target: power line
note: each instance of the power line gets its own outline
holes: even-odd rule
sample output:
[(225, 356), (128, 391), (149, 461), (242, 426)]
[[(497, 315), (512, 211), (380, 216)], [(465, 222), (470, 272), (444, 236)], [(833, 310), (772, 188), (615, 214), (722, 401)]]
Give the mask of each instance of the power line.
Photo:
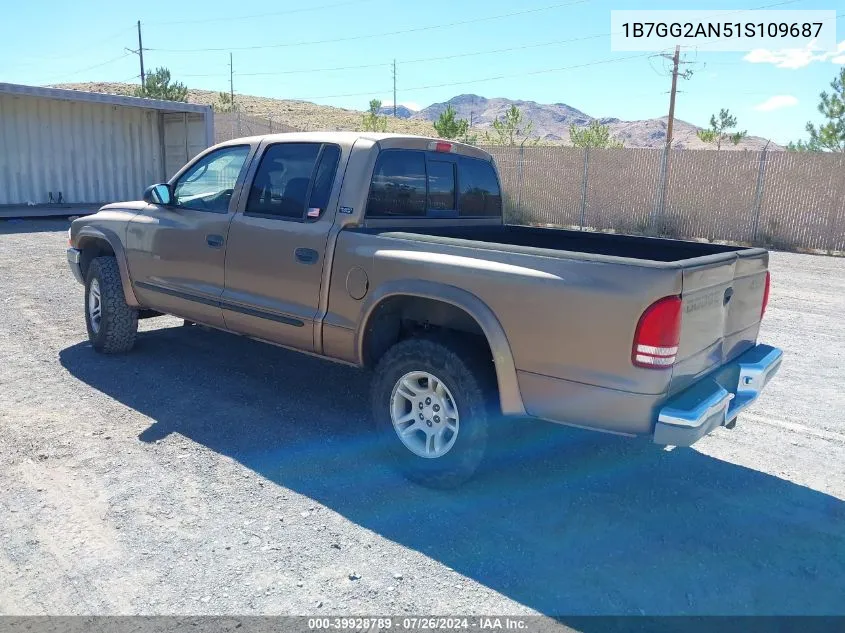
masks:
[[(547, 47), (567, 44), (612, 36), (614, 33), (610, 32), (579, 37), (493, 49), (405, 60), (397, 60), (397, 64), (411, 64), (447, 60), (484, 55)], [(237, 73), (241, 76), (279, 76), (283, 75), (381, 68), (393, 65), (388, 62), (330, 67), (291, 69), (280, 71), (263, 71), (247, 73)], [(762, 9), (803, 1), (804, 0), (787, 0), (750, 9), (745, 9), (717, 14), (722, 15)], [(210, 73), (184, 74), (183, 77), (223, 77), (229, 73)]]
[(202, 24), (214, 22), (228, 22), (238, 20), (244, 20), (294, 14), (321, 10), (370, 2), (373, 0), (348, 0), (331, 4), (273, 12), (236, 16), (223, 16), (214, 18), (182, 20), (180, 21), (162, 21), (146, 22), (147, 24), (164, 26), (169, 25), (198, 24)]
[[(651, 52), (619, 58), (611, 58), (556, 68), (542, 69), (517, 73), (499, 75), (469, 80), (403, 88), (403, 92), (436, 88), (458, 86), (517, 77), (531, 76), (549, 73), (559, 72), (604, 64), (613, 63), (651, 56)], [(306, 101), (322, 99), (348, 97), (367, 96), (389, 92), (390, 88), (385, 89), (371, 90), (365, 92), (290, 98), (285, 100)]]
[(66, 77), (79, 74), (85, 72), (108, 65), (126, 58), (130, 56), (133, 53), (125, 53), (120, 56), (98, 64), (77, 70), (70, 72), (62, 73), (61, 77)]
[(258, 50), (272, 48), (282, 48), (311, 45), (317, 45), (353, 41), (413, 33), (464, 25), (536, 13), (562, 7), (590, 2), (592, 0), (571, 0), (567, 2), (559, 3), (538, 8), (503, 14), (453, 22), (444, 24), (416, 27), (409, 29), (331, 39), (283, 43), (237, 47), (204, 48), (186, 49), (161, 49), (157, 48), (149, 49), (162, 52), (179, 53), (216, 52), (230, 50)]
[(101, 46), (103, 44), (114, 40), (125, 35), (126, 32), (135, 28), (135, 25), (121, 30), (105, 38), (100, 39), (93, 43), (69, 53), (63, 53), (60, 55), (52, 55), (48, 57), (36, 58), (25, 61), (19, 63), (15, 62), (15, 67), (26, 67), (36, 65), (40, 65), (47, 61), (64, 60), (79, 56)]
[[(609, 33), (581, 37), (495, 49), (454, 54), (406, 60), (397, 60), (396, 64), (412, 64), (455, 59), (460, 58), (507, 52), (558, 45), (563, 45), (593, 39), (609, 37)], [(393, 66), (388, 62), (359, 65), (288, 70), (245, 73), (239, 73), (240, 76), (271, 76), (295, 74), (367, 69)], [(226, 76), (226, 73), (204, 73), (200, 74), (184, 74), (183, 77), (219, 77)]]

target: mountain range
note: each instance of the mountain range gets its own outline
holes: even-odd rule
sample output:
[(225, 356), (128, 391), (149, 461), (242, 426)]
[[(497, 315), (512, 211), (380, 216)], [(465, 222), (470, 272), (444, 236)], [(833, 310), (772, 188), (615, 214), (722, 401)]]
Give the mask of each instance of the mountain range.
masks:
[[(449, 105), (453, 106), (458, 118), (470, 121), (473, 129), (490, 130), (495, 118), (503, 118), (506, 111), (513, 105), (518, 107), (526, 119), (533, 122), (532, 134), (545, 141), (568, 143), (570, 125), (581, 127), (589, 125), (595, 118), (564, 103), (543, 104), (531, 101), (502, 98), (487, 98), (472, 94), (462, 94), (441, 103), (436, 103), (416, 112), (402, 105), (397, 108), (397, 116), (411, 120), (436, 121)], [(609, 127), (612, 135), (629, 147), (661, 147), (665, 144), (668, 116), (644, 120), (626, 121), (617, 118), (607, 117), (597, 119), (600, 123)], [(676, 118), (673, 131), (673, 147), (691, 149), (709, 149), (715, 147), (700, 140), (696, 134), (701, 128), (685, 121)], [(750, 136), (743, 139), (736, 147), (730, 144), (722, 145), (723, 149), (760, 150), (768, 143), (766, 139)], [(382, 108), (383, 113), (392, 115), (392, 107)], [(780, 146), (769, 144), (769, 150), (781, 150)]]
[[(387, 131), (425, 135), (436, 135), (431, 123), (450, 105), (457, 111), (458, 117), (472, 122), (472, 132), (479, 134), (482, 143), (484, 133), (490, 130), (496, 117), (502, 117), (507, 109), (514, 105), (520, 108), (526, 119), (533, 122), (532, 134), (547, 144), (569, 144), (569, 125), (585, 126), (596, 118), (564, 103), (542, 104), (533, 101), (491, 98), (470, 94), (462, 94), (441, 103), (435, 103), (418, 111), (399, 105), (394, 119), (392, 106), (383, 107), (381, 112), (388, 116)], [(236, 102), (245, 114), (241, 132), (245, 134), (265, 132), (268, 126), (250, 121), (251, 116), (272, 120), (276, 130), (290, 129), (311, 130), (360, 130), (362, 111), (315, 104), (309, 102), (236, 94)], [(613, 136), (624, 142), (626, 147), (662, 148), (665, 144), (667, 117), (630, 121), (610, 117), (597, 119), (601, 123), (608, 126)], [(696, 132), (702, 128), (676, 118), (673, 131), (674, 147), (690, 149), (716, 149), (697, 138)], [(56, 85), (61, 88), (114, 94), (131, 95), (135, 86), (123, 83), (88, 82)], [(188, 102), (211, 105), (219, 102), (219, 92), (189, 89)], [(758, 137), (747, 137), (737, 146), (727, 144), (723, 149), (758, 150), (766, 146), (768, 140)], [(783, 150), (778, 145), (769, 144), (769, 150)]]

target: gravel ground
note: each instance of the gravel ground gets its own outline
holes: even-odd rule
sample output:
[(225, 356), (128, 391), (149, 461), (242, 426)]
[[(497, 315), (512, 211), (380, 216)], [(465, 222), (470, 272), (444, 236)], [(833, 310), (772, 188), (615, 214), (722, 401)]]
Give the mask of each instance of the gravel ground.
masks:
[(0, 223), (0, 424), (0, 613), (7, 614), (587, 614), (750, 614), (845, 613), (845, 390), (845, 259), (778, 253), (772, 254), (773, 292), (761, 339), (786, 349), (786, 363), (760, 403), (732, 431), (721, 429), (691, 449), (660, 451), (637, 442), (531, 422), (517, 422), (500, 439), (498, 465), (457, 491), (438, 492), (412, 486), (382, 466), (371, 454), (366, 411), (367, 376), (351, 369), (164, 317), (144, 321), (135, 351), (119, 358), (94, 354), (84, 333), (82, 292), (64, 263), (66, 220)]

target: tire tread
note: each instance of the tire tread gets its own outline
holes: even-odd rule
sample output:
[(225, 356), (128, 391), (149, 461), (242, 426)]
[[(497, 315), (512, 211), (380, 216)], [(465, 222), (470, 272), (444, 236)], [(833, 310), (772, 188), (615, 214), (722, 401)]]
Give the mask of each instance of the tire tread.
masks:
[[(126, 304), (118, 264), (114, 257), (108, 256), (94, 258), (89, 266), (85, 297), (86, 323), (93, 346), (97, 351), (107, 354), (116, 354), (128, 352), (134, 345), (137, 332), (138, 311)], [(100, 285), (102, 312), (100, 331), (94, 334), (88, 322), (88, 288), (93, 277), (99, 278)]]

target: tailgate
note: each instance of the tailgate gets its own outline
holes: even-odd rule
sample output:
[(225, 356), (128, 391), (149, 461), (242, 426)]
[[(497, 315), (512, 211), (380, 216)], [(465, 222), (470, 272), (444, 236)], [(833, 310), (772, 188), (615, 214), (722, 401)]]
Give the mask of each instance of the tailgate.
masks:
[(701, 265), (693, 264), (682, 272), (682, 315), (680, 340), (669, 393), (674, 393), (688, 386), (699, 377), (735, 358), (755, 344), (759, 330), (769, 255), (763, 248), (738, 252), (729, 259)]

